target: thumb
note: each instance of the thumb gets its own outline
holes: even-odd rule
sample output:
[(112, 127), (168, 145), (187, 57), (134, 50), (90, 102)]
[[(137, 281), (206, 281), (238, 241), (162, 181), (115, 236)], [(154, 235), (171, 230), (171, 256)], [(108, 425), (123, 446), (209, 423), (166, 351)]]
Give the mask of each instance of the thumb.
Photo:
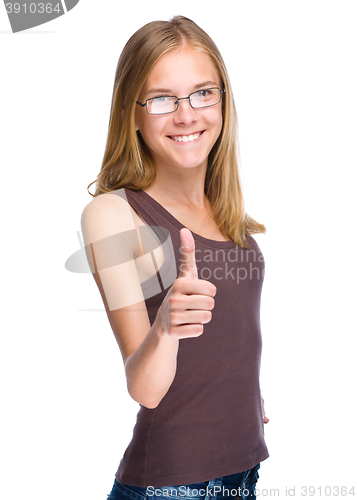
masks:
[(179, 278), (185, 277), (186, 278), (197, 278), (198, 276), (196, 263), (195, 258), (195, 243), (194, 239), (190, 230), (186, 228), (180, 229), (180, 236), (181, 244), (180, 251), (182, 256), (180, 269)]

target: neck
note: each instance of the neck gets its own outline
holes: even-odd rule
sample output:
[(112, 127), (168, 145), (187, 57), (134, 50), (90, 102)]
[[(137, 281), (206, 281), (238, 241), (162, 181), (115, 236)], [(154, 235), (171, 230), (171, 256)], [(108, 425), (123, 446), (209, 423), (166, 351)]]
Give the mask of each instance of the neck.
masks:
[(165, 169), (156, 168), (156, 176), (153, 182), (144, 190), (151, 196), (158, 201), (166, 202), (167, 205), (178, 203), (189, 208), (202, 209), (207, 206), (207, 198), (204, 192), (204, 184), (206, 172), (206, 168), (196, 167), (198, 168), (186, 170), (176, 169), (179, 171), (169, 172)]

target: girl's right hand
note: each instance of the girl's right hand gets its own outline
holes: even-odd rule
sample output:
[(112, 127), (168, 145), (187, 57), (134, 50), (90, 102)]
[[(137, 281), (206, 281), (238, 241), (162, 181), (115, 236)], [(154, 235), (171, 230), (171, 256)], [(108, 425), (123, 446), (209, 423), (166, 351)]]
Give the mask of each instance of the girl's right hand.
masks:
[(203, 325), (211, 321), (212, 315), (211, 310), (213, 309), (215, 302), (213, 298), (217, 291), (215, 286), (207, 280), (197, 279), (198, 275), (195, 258), (195, 243), (191, 231), (186, 228), (180, 230), (182, 261), (179, 277), (175, 281), (165, 297), (158, 311), (157, 316), (158, 325), (161, 325), (165, 333), (174, 338), (179, 339), (200, 336), (203, 332)]

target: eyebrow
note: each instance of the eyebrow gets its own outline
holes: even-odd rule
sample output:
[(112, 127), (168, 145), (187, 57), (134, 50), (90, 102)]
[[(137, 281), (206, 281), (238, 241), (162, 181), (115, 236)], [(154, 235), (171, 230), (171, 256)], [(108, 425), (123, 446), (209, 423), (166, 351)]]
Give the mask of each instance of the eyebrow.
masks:
[[(153, 93), (170, 93), (174, 92), (170, 89), (160, 88), (151, 88), (153, 89), (149, 89), (145, 94), (146, 95)], [(201, 83), (194, 86), (193, 89), (195, 90), (208, 85), (212, 85), (217, 86), (217, 82), (211, 81), (208, 81)]]

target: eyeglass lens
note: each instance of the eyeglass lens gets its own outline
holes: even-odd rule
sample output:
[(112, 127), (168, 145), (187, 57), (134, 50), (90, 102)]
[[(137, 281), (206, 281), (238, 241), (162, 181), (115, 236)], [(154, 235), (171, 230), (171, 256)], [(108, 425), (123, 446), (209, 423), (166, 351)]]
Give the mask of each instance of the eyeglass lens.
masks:
[[(192, 108), (199, 108), (211, 106), (218, 103), (221, 97), (221, 93), (220, 89), (216, 88), (207, 89), (201, 90), (190, 95), (189, 97)], [(147, 109), (150, 114), (163, 114), (172, 112), (176, 110), (178, 106), (179, 102), (177, 98), (173, 96), (162, 96), (154, 98), (147, 100)]]

